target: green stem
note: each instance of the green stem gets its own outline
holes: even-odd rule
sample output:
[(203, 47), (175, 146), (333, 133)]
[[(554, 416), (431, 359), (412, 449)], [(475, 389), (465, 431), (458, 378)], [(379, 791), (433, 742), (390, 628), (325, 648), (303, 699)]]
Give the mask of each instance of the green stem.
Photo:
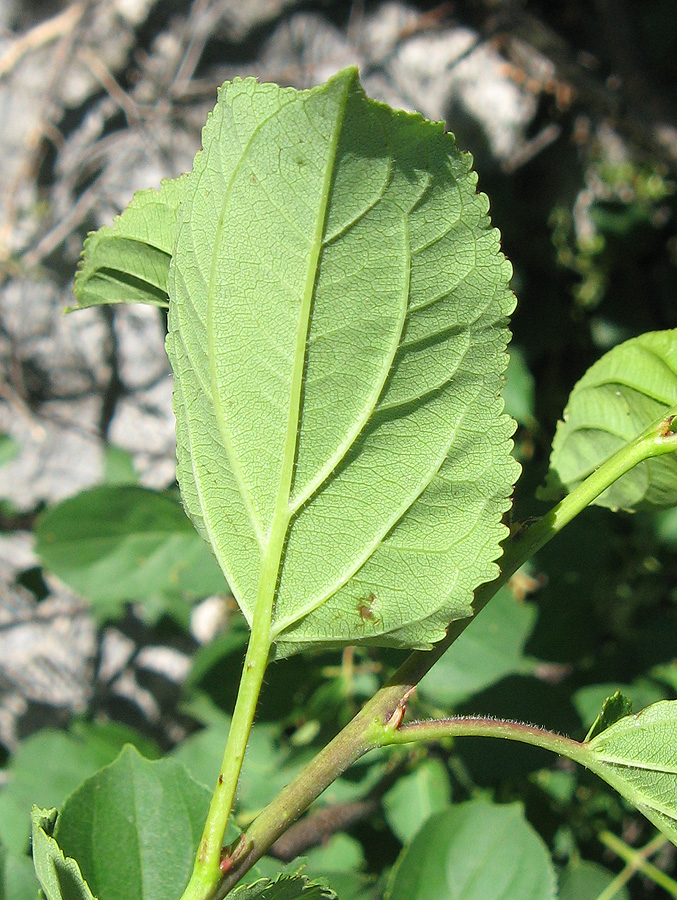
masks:
[(578, 742), (562, 735), (537, 727), (510, 720), (505, 720), (486, 717), (460, 716), (444, 719), (409, 723), (398, 728), (381, 728), (380, 733), (375, 739), (380, 747), (423, 741), (439, 741), (445, 738), (467, 736), (490, 737), (516, 741), (545, 749), (584, 765), (588, 755), (584, 746)]
[[(327, 787), (368, 750), (381, 746), (393, 735), (410, 727), (400, 728), (408, 699), (421, 679), (449, 648), (472, 621), (474, 616), (452, 622), (445, 638), (428, 651), (414, 651), (386, 684), (370, 699), (356, 716), (262, 812), (246, 832), (246, 850), (234, 858), (232, 867), (222, 879), (215, 900), (223, 898), (287, 828), (294, 822)], [(656, 423), (606, 461), (536, 523), (506, 546), (501, 561), (501, 573), (495, 581), (480, 586), (474, 595), (473, 608), (476, 615), (519, 568), (597, 497), (620, 477), (642, 461), (677, 449), (677, 435), (673, 430), (677, 421), (677, 404), (660, 422)], [(545, 742), (539, 744), (571, 758), (582, 760), (583, 746), (560, 736), (519, 725), (521, 736), (511, 738), (522, 741), (525, 736)], [(509, 734), (499, 735), (504, 737), (517, 734), (513, 722)], [(480, 725), (473, 725), (475, 735)], [(497, 734), (493, 724), (491, 734)]]
[(264, 615), (255, 616), (248, 648), (220, 771), (196, 857), (192, 875), (181, 900), (203, 900), (213, 895), (221, 878), (221, 859), (223, 840), (232, 808), (246, 748), (267, 664), (270, 647), (270, 604), (268, 611), (268, 624), (256, 620), (264, 618), (266, 610), (258, 606)]
[[(276, 587), (291, 515), (290, 502), (297, 448), (307, 346), (313, 300), (328, 206), (333, 166), (347, 100), (347, 92), (343, 99), (343, 109), (332, 137), (330, 156), (326, 167), (321, 206), (316, 220), (314, 238), (310, 252), (299, 312), (290, 382), (290, 392), (279, 486), (268, 539), (264, 550), (251, 629), (251, 635), (219, 778), (214, 792), (191, 878), (181, 900), (209, 900), (217, 889), (221, 876), (221, 861), (223, 839), (232, 808), (236, 789), (272, 642), (271, 629)], [(230, 867), (238, 860), (247, 857), (248, 843), (241, 841), (223, 862)], [(212, 395), (218, 399), (216, 385)], [(210, 356), (216, 356), (212, 347)]]

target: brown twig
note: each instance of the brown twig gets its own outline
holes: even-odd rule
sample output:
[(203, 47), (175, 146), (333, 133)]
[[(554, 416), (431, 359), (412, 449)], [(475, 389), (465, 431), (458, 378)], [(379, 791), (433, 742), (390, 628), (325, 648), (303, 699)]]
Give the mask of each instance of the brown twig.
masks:
[[(56, 92), (54, 88), (66, 67), (69, 63), (77, 33), (85, 12), (92, 0), (86, 3), (77, 3), (68, 9), (73, 11), (67, 21), (70, 26), (66, 29), (62, 21), (59, 30), (52, 28), (53, 39), (60, 38), (59, 44), (54, 52), (50, 76), (46, 81), (44, 95), (37, 118), (37, 124), (30, 131), (25, 142), (25, 156), (7, 192), (6, 205), (6, 219), (0, 226), (0, 267), (11, 257), (10, 236), (15, 226), (17, 212), (16, 207), (16, 198), (21, 185), (29, 178), (36, 167), (38, 151), (43, 136), (53, 128), (50, 114)], [(26, 45), (24, 51), (18, 58), (31, 50), (30, 46)]]
[(390, 767), (384, 776), (364, 799), (329, 805), (311, 813), (291, 826), (273, 845), (269, 853), (282, 861), (291, 861), (311, 848), (320, 845), (333, 835), (367, 818), (379, 808), (382, 798), (395, 782), (406, 765), (409, 753)]
[(78, 57), (89, 69), (94, 76), (101, 84), (113, 101), (118, 105), (125, 115), (130, 125), (138, 125), (142, 118), (138, 106), (132, 97), (123, 89), (109, 70), (95, 53), (86, 47), (81, 47), (78, 52)]
[(81, 2), (74, 2), (59, 14), (35, 26), (15, 39), (0, 57), (0, 78), (6, 76), (20, 61), (27, 54), (46, 45), (70, 32), (76, 26), (83, 14), (86, 5)]

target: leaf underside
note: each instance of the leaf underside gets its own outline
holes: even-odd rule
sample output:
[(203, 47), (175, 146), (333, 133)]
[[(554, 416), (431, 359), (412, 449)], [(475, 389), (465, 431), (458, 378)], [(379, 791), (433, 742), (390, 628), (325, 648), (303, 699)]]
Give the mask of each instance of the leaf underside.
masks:
[(335, 892), (323, 885), (310, 882), (304, 875), (281, 875), (274, 881), (263, 879), (248, 885), (239, 886), (232, 893), (233, 900), (337, 900)]
[(175, 179), (164, 179), (159, 190), (151, 189), (137, 192), (129, 205), (113, 224), (90, 233), (86, 239), (74, 284), (74, 291), (77, 302), (76, 309), (96, 305), (129, 302), (138, 302), (167, 307), (167, 280), (170, 260), (176, 236), (177, 213), (185, 182), (185, 175)]
[(167, 349), (175, 376), (179, 482), (189, 515), (209, 542), (249, 623), (263, 583), (276, 583), (271, 638), (280, 657), (317, 644), (337, 646), (353, 642), (424, 648), (442, 637), (450, 620), (469, 615), (473, 589), (497, 575), (501, 521), (519, 468), (510, 456), (513, 421), (502, 413), (500, 394), (513, 298), (507, 286), (511, 271), (487, 217), (488, 200), (478, 193), (469, 155), (460, 153), (442, 125), (374, 103), (364, 95), (355, 70), (349, 68), (318, 89), (301, 92), (247, 79), (224, 84), (203, 133), (203, 147), (185, 184), (169, 278), (170, 307)]
[(633, 715), (620, 719), (585, 745), (587, 752), (584, 764), (607, 782), (632, 803), (677, 846), (677, 701), (660, 701)]
[[(589, 369), (573, 390), (554, 439), (547, 485), (542, 496), (552, 498), (561, 495), (561, 488), (571, 491), (610, 456), (660, 418), (677, 402), (677, 329), (646, 333), (614, 347)], [(672, 506), (677, 503), (677, 454), (665, 454), (642, 462), (620, 478), (593, 502), (612, 509), (644, 509)]]
[(66, 857), (52, 835), (57, 810), (43, 810), (34, 805), (31, 817), (32, 825), (32, 848), (35, 870), (45, 897), (49, 900), (95, 900), (83, 876), (77, 862), (71, 857)]

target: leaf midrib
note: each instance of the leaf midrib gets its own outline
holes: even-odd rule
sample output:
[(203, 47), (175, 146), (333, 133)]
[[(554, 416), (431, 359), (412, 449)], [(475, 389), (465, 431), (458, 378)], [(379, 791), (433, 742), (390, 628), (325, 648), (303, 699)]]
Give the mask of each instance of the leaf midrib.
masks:
[[(342, 84), (343, 96), (338, 98), (336, 122), (327, 152), (324, 175), (303, 289), (293, 361), (287, 421), (279, 485), (269, 532), (266, 540), (229, 434), (218, 390), (213, 321), (214, 304), (216, 300), (214, 287), (219, 259), (217, 250), (224, 227), (226, 208), (237, 175), (246, 162), (248, 151), (261, 129), (284, 109), (283, 104), (258, 124), (242, 149), (223, 196), (213, 247), (207, 298), (207, 354), (209, 365), (212, 400), (221, 438), (248, 516), (261, 545), (262, 553), (256, 601), (253, 612), (252, 630), (264, 629), (269, 636), (275, 592), (287, 532), (291, 517), (290, 500), (296, 454), (308, 335), (319, 262), (322, 248), (338, 146), (353, 79)], [(299, 98), (300, 104), (306, 104), (308, 95)]]
[(269, 539), (262, 562), (260, 582), (255, 612), (262, 606), (262, 594), (267, 596), (265, 606), (269, 607), (267, 623), (267, 631), (271, 628), (273, 602), (287, 533), (292, 513), (290, 502), (297, 445), (309, 329), (314, 295), (333, 179), (339, 140), (343, 125), (350, 89), (349, 82), (345, 87), (339, 106), (337, 119), (328, 151), (322, 189), (302, 298), (292, 372), (288, 417), (279, 489), (272, 521)]
[[(207, 335), (207, 356), (211, 389), (211, 396), (218, 428), (230, 466), (248, 516), (259, 544), (262, 544), (263, 530), (250, 493), (247, 487), (234, 446), (231, 440), (219, 394), (216, 368), (215, 331), (213, 324), (213, 317), (215, 297), (215, 283), (219, 260), (218, 249), (224, 229), (226, 209), (236, 177), (244, 163), (248, 152), (253, 142), (263, 127), (283, 110), (285, 105), (280, 105), (275, 111), (261, 120), (252, 132), (242, 150), (224, 192), (218, 222), (214, 236), (207, 294), (207, 305), (205, 326)], [(223, 119), (220, 124), (220, 132), (223, 127)]]

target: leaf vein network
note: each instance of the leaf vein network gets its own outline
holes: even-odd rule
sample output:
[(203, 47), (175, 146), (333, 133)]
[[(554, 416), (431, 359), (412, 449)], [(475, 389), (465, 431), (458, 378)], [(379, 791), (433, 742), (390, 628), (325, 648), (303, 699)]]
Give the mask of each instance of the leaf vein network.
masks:
[(409, 510), (432, 482), (448, 457), (449, 449), (455, 438), (466, 414), (467, 408), (453, 429), (451, 429), (445, 450), (428, 479), (424, 481), (418, 492), (410, 499), (408, 498), (392, 516), (390, 521), (385, 528), (381, 528), (373, 540), (369, 542), (365, 550), (355, 561), (348, 574), (344, 574), (337, 584), (332, 587), (320, 597), (313, 600), (304, 607), (296, 610), (294, 614), (283, 620), (277, 620), (273, 631), (274, 637), (286, 628), (298, 621), (324, 604), (352, 579), (357, 572), (364, 566), (382, 544), (386, 537)]
[[(212, 404), (217, 425), (231, 469), (234, 479), (254, 528), (258, 541), (263, 532), (262, 526), (244, 477), (230, 434), (225, 415), (218, 391), (218, 379), (216, 368), (215, 330), (213, 322), (215, 295), (215, 282), (219, 261), (218, 249), (223, 235), (226, 209), (235, 180), (254, 140), (264, 126), (278, 115), (283, 107), (279, 105), (275, 111), (261, 120), (253, 130), (245, 146), (240, 140), (241, 153), (223, 192), (220, 211), (211, 251), (211, 265), (207, 291), (206, 325), (207, 337), (207, 354), (210, 378)], [(203, 169), (197, 181), (198, 190), (205, 169)], [(223, 119), (219, 124), (219, 132), (223, 130), (224, 124)], [(237, 122), (234, 130), (237, 134)]]

